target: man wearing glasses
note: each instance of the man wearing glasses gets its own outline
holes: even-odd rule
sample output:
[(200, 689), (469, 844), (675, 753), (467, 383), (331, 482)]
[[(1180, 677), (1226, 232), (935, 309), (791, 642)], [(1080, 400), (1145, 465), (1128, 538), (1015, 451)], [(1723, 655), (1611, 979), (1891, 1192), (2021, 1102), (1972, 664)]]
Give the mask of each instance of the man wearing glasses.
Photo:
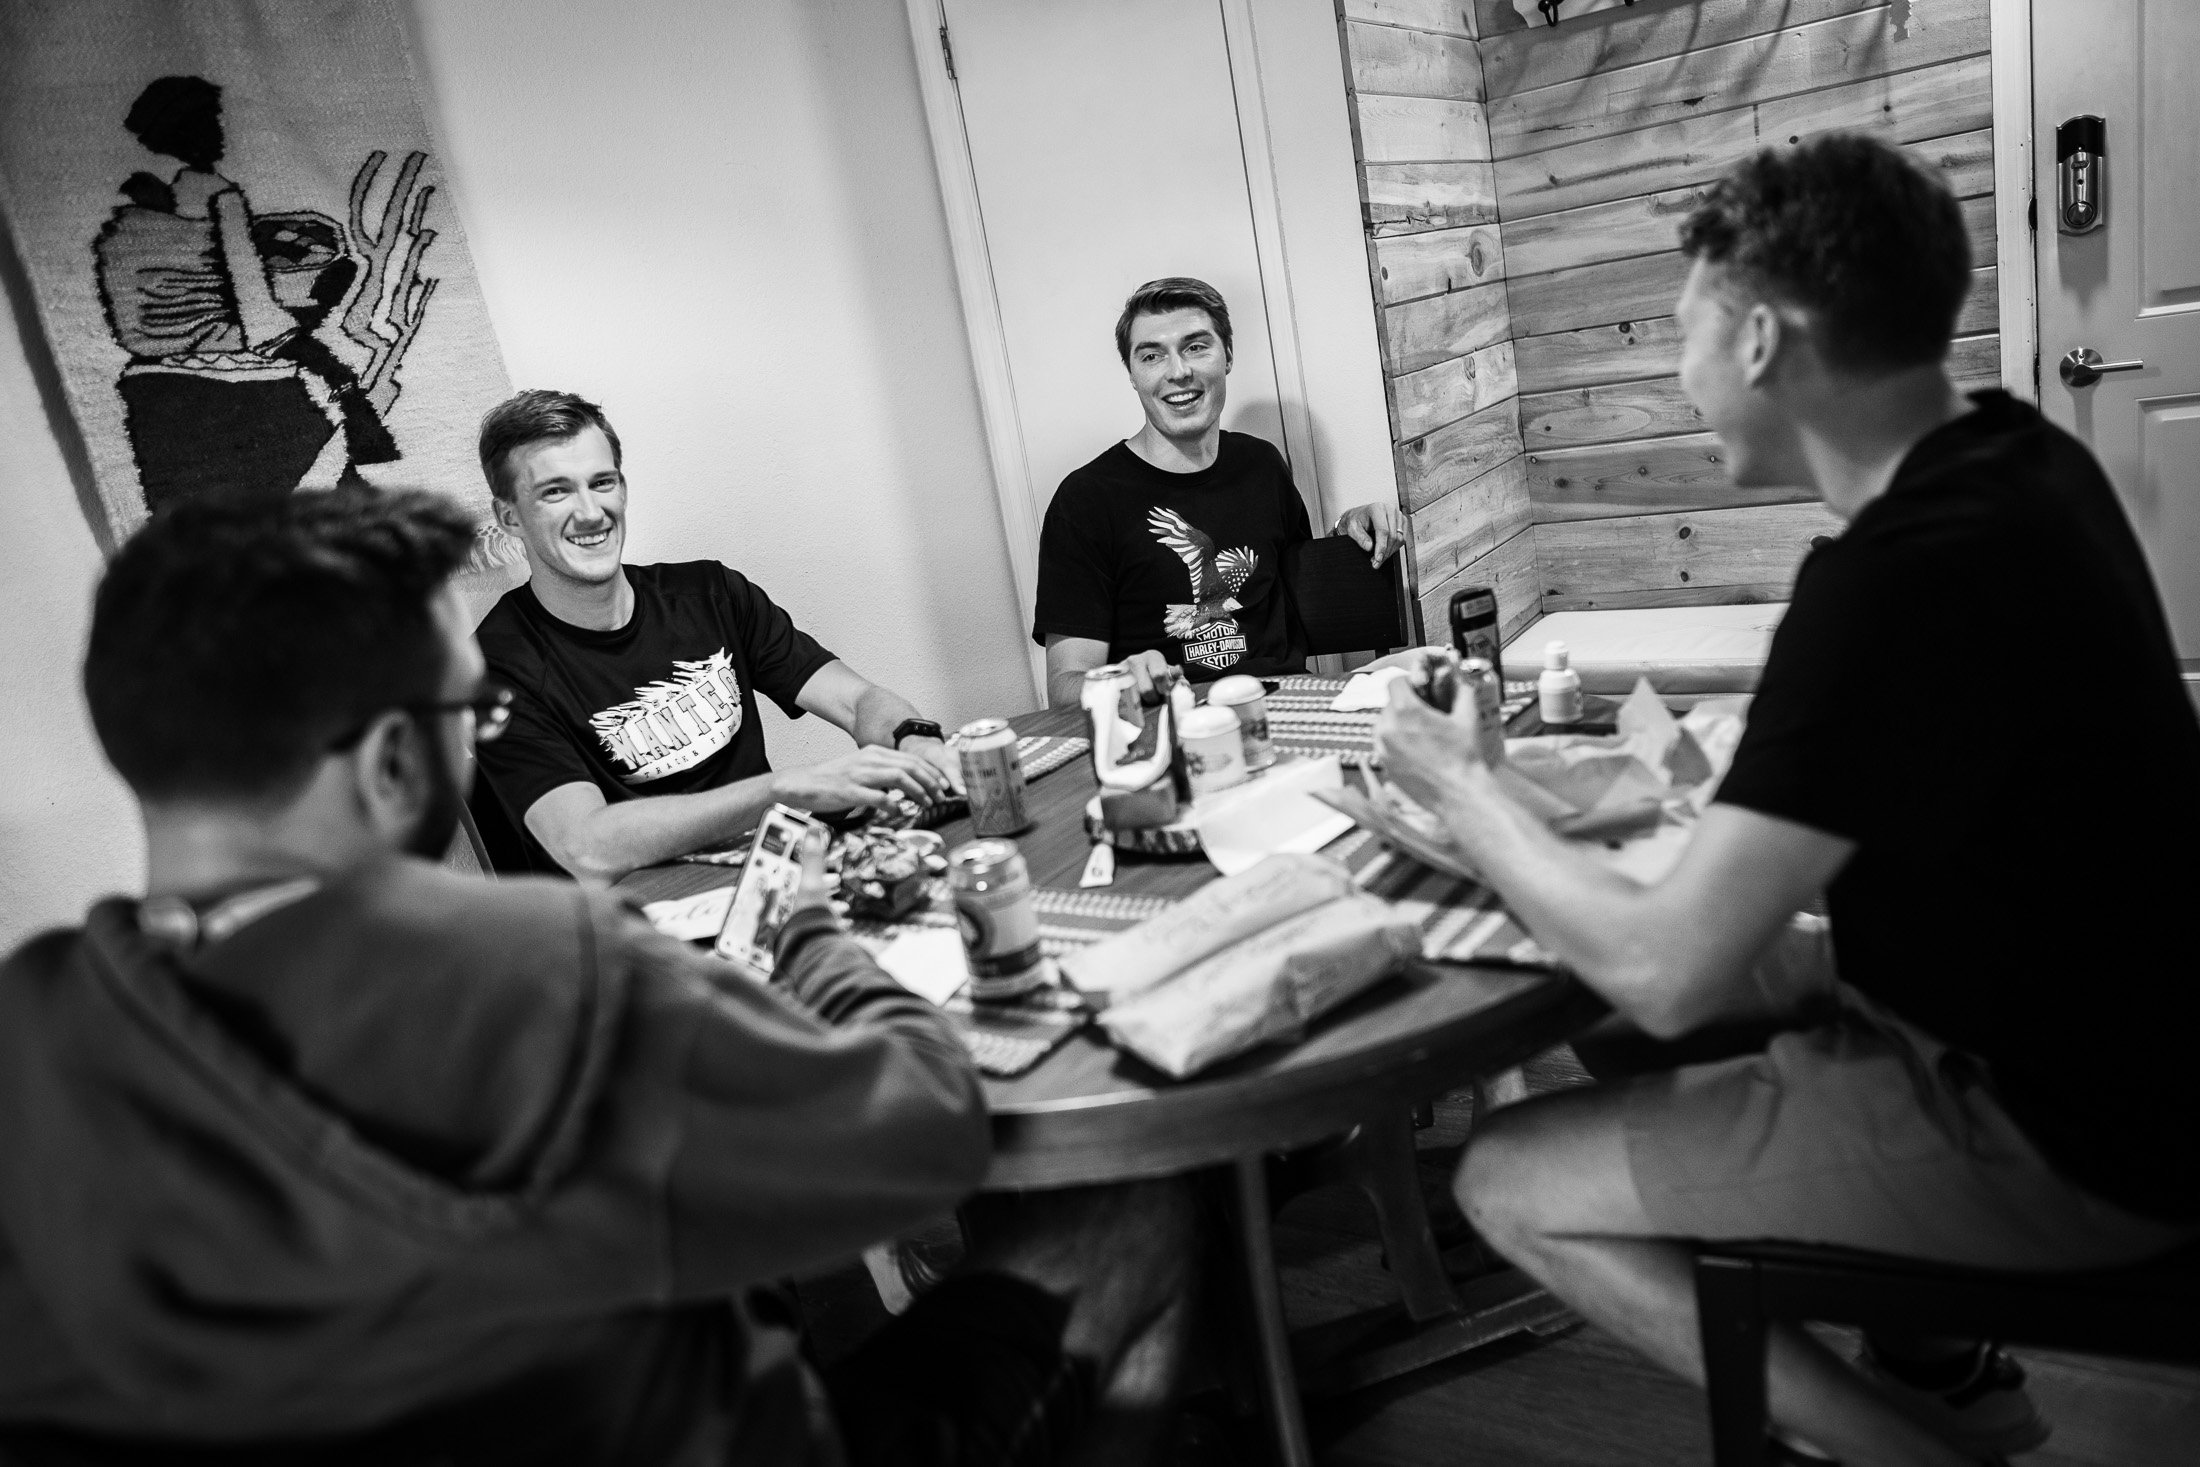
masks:
[(990, 1209), (965, 1266), (819, 1380), (754, 1286), (827, 1266), (958, 1201), (986, 1171), (989, 1131), (977, 1076), (950, 1021), (888, 978), (832, 917), (815, 851), (768, 988), (661, 934), (608, 895), (561, 881), (482, 881), (428, 863), (453, 838), (471, 742), (500, 732), (505, 715), (449, 581), (473, 541), (466, 518), (434, 496), (341, 490), (258, 506), (205, 497), (160, 516), (116, 555), (98, 592), (83, 680), (97, 736), (142, 807), (148, 895), (100, 901), (80, 928), (35, 937), (0, 966), (0, 1461), (944, 1463), (969, 1460), (1141, 1459), (1181, 1356), (1191, 1225), (1189, 1201), (1162, 1186), (1048, 1194)]
[[(531, 580), (505, 595), (478, 628), (492, 673), (515, 690), (510, 734), (483, 758), (483, 769), (511, 824), (523, 831), (530, 867), (601, 881), (739, 836), (774, 802), (826, 813), (882, 803), (900, 794), (925, 802), (959, 787), (959, 770), (939, 727), (899, 695), (866, 679), (811, 638), (756, 583), (717, 561), (631, 566), (622, 561), (629, 498), (620, 440), (599, 406), (570, 393), (529, 389), (492, 408), (482, 423), (478, 450), (499, 523), (526, 545)], [(803, 770), (772, 770), (755, 706), (760, 692), (792, 718), (815, 712), (854, 738), (856, 750)]]

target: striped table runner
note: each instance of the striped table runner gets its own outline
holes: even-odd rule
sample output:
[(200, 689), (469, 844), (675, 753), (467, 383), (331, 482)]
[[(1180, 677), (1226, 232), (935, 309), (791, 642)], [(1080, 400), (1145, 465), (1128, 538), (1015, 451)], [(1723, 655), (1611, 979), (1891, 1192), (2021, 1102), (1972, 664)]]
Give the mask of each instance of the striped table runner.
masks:
[[(1378, 710), (1335, 712), (1329, 707), (1344, 687), (1344, 680), (1303, 675), (1282, 678), (1276, 690), (1268, 695), (1267, 704), (1271, 735), (1279, 750), (1316, 757), (1336, 755), (1347, 768), (1379, 764), (1372, 752), (1373, 732)], [(1508, 682), (1501, 715), (1508, 721), (1534, 701), (1533, 684)]]

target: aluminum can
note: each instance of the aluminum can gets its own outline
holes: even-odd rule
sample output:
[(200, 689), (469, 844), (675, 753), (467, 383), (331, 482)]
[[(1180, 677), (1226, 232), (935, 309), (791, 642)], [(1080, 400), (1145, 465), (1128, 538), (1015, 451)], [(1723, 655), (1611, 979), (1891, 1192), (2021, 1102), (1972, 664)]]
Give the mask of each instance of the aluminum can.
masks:
[(1027, 809), (1025, 775), (1021, 765), (1018, 737), (1005, 719), (980, 719), (963, 726), (957, 737), (958, 752), (975, 833), (981, 837), (1013, 834), (1028, 829), (1032, 822)]
[(1259, 680), (1250, 676), (1236, 675), (1217, 680), (1208, 693), (1208, 705), (1228, 708), (1238, 719), (1242, 739), (1245, 768), (1249, 771), (1263, 770), (1274, 762), (1276, 756), (1269, 725), (1265, 688)]
[(1505, 760), (1505, 730), (1502, 710), (1503, 690), (1495, 669), (1485, 658), (1474, 657), (1463, 660), (1458, 673), (1460, 696), (1472, 698), (1477, 748), (1483, 761), (1493, 767)]
[(1014, 841), (988, 837), (967, 843), (948, 854), (949, 882), (964, 945), (973, 1001), (996, 1002), (1015, 998), (1042, 985), (1046, 976), (1029, 871)]
[(1469, 587), (1454, 593), (1448, 606), (1448, 621), (1452, 645), (1459, 658), (1480, 658), (1487, 661), (1497, 676), (1500, 690), (1503, 686), (1503, 669), (1500, 640), (1498, 603), (1494, 589), (1487, 587)]
[(1084, 674), (1084, 685), (1088, 693), (1095, 684), (1106, 683), (1115, 687), (1117, 716), (1123, 721), (1135, 727), (1143, 728), (1144, 718), (1137, 691), (1136, 679), (1126, 664), (1116, 663), (1092, 668)]

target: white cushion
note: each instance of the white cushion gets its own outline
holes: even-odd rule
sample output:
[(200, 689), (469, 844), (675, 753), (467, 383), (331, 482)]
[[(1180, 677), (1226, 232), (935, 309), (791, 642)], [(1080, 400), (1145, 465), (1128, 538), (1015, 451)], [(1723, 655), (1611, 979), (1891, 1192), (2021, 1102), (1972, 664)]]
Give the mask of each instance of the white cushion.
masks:
[(1618, 696), (1630, 692), (1638, 677), (1648, 677), (1655, 690), (1667, 694), (1717, 694), (1754, 692), (1774, 630), (1788, 606), (1784, 603), (1554, 612), (1530, 624), (1504, 650), (1507, 678), (1533, 678), (1542, 668), (1545, 645), (1555, 639), (1565, 641), (1586, 692)]

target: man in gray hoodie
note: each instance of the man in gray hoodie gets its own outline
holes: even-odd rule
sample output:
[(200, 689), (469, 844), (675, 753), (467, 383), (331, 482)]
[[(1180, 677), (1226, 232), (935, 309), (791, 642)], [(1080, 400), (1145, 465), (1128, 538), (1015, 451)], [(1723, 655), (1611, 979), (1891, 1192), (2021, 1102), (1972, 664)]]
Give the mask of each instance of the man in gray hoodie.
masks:
[(472, 538), (465, 519), (431, 496), (340, 491), (254, 506), (195, 501), (158, 519), (118, 554), (98, 592), (84, 682), (102, 747), (140, 800), (148, 838), (148, 896), (97, 903), (83, 927), (34, 937), (0, 967), (0, 1460), (30, 1462), (741, 1463), (1050, 1461), (1151, 1424), (1182, 1343), (1188, 1222), (1179, 1193), (1120, 1191), (1016, 1206), (963, 1269), (820, 1381), (752, 1296), (755, 1286), (835, 1262), (961, 1199), (986, 1171), (989, 1129), (976, 1076), (954, 1031), (841, 933), (818, 887), (784, 930), (772, 987), (751, 984), (604, 895), (549, 881), (482, 882), (431, 865), (453, 833), (474, 743), (500, 732), (503, 712), (450, 581)]

